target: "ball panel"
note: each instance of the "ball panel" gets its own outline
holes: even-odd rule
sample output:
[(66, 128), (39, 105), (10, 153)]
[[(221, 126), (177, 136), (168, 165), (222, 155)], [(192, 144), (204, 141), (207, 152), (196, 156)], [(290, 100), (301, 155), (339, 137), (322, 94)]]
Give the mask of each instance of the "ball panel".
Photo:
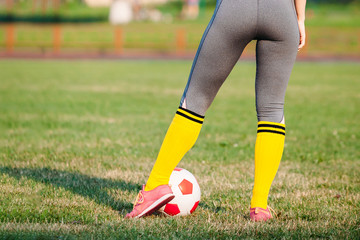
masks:
[(173, 186), (176, 186), (184, 179), (182, 175), (183, 171), (173, 171), (170, 177), (169, 184), (169, 185)]
[(200, 201), (201, 196), (201, 192), (200, 187), (198, 184), (194, 183), (193, 186), (193, 192), (192, 196), (193, 196), (195, 201)]
[(179, 187), (177, 186), (179, 185), (172, 185), (171, 188), (173, 192), (173, 194), (176, 196), (168, 203), (179, 203), (178, 199), (179, 199), (180, 196), (184, 196), (183, 195)]
[(198, 207), (199, 201), (195, 202), (195, 203), (191, 210), (190, 209), (190, 213), (193, 213), (196, 209)]
[(177, 204), (181, 212), (185, 212), (190, 213), (190, 211), (193, 206), (195, 202), (192, 196), (193, 195), (180, 195), (182, 196), (177, 196), (173, 199), (177, 198), (176, 200), (176, 204)]
[(177, 204), (171, 204), (169, 203), (165, 205), (164, 212), (169, 215), (174, 216), (180, 213), (180, 209), (179, 209)]
[(192, 194), (193, 192), (193, 184), (189, 181), (185, 179), (183, 179), (183, 180), (178, 186), (182, 193), (182, 194), (186, 195), (188, 194)]

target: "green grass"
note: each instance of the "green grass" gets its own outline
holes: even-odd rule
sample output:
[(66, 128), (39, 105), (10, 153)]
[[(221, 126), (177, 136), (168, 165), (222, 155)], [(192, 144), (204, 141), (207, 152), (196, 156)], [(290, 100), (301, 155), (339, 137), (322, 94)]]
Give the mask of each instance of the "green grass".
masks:
[(344, 27), (348, 27), (352, 26), (355, 27), (359, 27), (360, 23), (360, 15), (359, 17), (360, 9), (360, 1), (355, 1), (350, 4), (307, 4), (307, 23), (309, 26), (313, 26)]
[[(45, 12), (43, 11), (42, 2), (38, 1), (36, 6), (34, 9), (33, 1), (14, 1), (15, 3), (13, 7), (10, 12), (16, 18), (23, 18), (25, 17), (30, 19), (38, 18), (40, 23), (42, 18), (48, 18), (56, 15), (63, 19), (69, 18), (69, 17), (74, 19), (81, 18), (86, 18), (90, 19), (95, 17), (104, 20), (107, 18), (109, 10), (107, 7), (93, 8), (88, 7), (86, 4), (81, 3), (78, 1), (66, 1), (66, 3), (62, 2), (59, 9), (54, 9), (51, 1), (47, 1), (46, 8)], [(5, 15), (9, 13), (7, 9), (5, 3), (0, 6), (0, 14)]]
[(179, 165), (195, 173), (202, 190), (202, 201), (192, 216), (173, 218), (154, 216), (137, 220), (124, 220), (123, 215), (132, 209), (132, 203), (140, 187), (146, 180), (166, 130), (174, 114), (191, 66), (190, 61), (0, 61), (0, 238), (114, 239), (119, 238), (196, 238), (201, 239), (240, 238), (262, 239), (273, 238), (295, 238), (359, 239), (360, 235), (360, 153), (360, 126), (359, 63), (296, 63), (288, 89), (286, 102), (287, 136), (284, 157), (270, 193), (269, 204), (278, 212), (278, 218), (268, 223), (254, 223), (249, 220), (248, 213), (253, 182), (253, 155), (256, 132), (256, 115), (254, 105), (254, 83), (255, 67), (253, 63), (240, 62), (225, 83), (207, 114), (205, 124), (196, 144)]

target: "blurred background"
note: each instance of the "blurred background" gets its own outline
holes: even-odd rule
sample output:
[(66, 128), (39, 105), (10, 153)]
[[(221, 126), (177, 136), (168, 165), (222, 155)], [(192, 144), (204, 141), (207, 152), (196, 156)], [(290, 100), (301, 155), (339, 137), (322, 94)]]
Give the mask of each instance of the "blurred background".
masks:
[[(0, 0), (0, 57), (6, 58), (21, 57), (37, 58), (50, 57), (83, 58), (166, 57), (193, 58), (203, 32), (212, 15), (216, 4), (216, 0)], [(360, 59), (360, 0), (308, 0), (306, 21), (307, 27), (307, 46), (299, 54), (299, 58), (316, 59)], [(254, 43), (251, 43), (246, 49), (242, 58), (254, 58)]]

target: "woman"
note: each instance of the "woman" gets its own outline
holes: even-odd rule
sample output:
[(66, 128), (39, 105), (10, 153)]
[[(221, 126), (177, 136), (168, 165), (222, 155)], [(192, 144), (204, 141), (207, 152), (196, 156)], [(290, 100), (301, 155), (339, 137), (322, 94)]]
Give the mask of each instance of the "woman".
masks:
[(282, 155), (285, 137), (284, 100), (287, 84), (297, 55), (297, 51), (305, 45), (305, 10), (306, 0), (218, 0), (214, 14), (204, 34), (195, 57), (187, 84), (178, 109), (165, 137), (156, 161), (146, 184), (140, 192), (135, 202), (133, 211), (125, 216), (129, 218), (135, 218), (147, 215), (155, 211), (175, 197), (168, 184), (171, 173), (185, 154), (194, 144), (199, 134), (204, 118), (205, 113), (223, 83), (238, 60), (245, 46), (252, 40), (257, 40), (256, 51), (256, 106), (258, 121), (258, 127), (255, 148), (255, 178), (250, 210), (250, 218), (255, 221), (264, 221), (273, 218), (267, 205), (267, 200), (270, 188), (277, 171)]

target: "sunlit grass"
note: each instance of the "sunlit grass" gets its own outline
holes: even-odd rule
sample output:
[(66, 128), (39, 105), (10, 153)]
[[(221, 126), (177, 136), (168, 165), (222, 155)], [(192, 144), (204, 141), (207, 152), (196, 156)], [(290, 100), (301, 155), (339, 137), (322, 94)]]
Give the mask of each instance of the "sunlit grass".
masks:
[(359, 65), (354, 63), (296, 63), (287, 92), (286, 105), (287, 136), (284, 157), (270, 194), (269, 203), (277, 212), (278, 218), (265, 224), (252, 223), (248, 217), (253, 177), (253, 155), (256, 132), (256, 119), (254, 97), (255, 64), (239, 62), (206, 115), (205, 123), (197, 143), (179, 164), (196, 175), (202, 190), (202, 201), (193, 216), (178, 218), (155, 216), (138, 220), (124, 220), (123, 215), (132, 209), (132, 202), (141, 186), (147, 178), (164, 135), (176, 109), (191, 66), (190, 61), (34, 61), (0, 61), (0, 235), (21, 238), (47, 237), (58, 238), (72, 237), (105, 239), (112, 238), (236, 238), (346, 238), (355, 239), (359, 237), (360, 188), (359, 173), (360, 127), (358, 123), (360, 102)]

